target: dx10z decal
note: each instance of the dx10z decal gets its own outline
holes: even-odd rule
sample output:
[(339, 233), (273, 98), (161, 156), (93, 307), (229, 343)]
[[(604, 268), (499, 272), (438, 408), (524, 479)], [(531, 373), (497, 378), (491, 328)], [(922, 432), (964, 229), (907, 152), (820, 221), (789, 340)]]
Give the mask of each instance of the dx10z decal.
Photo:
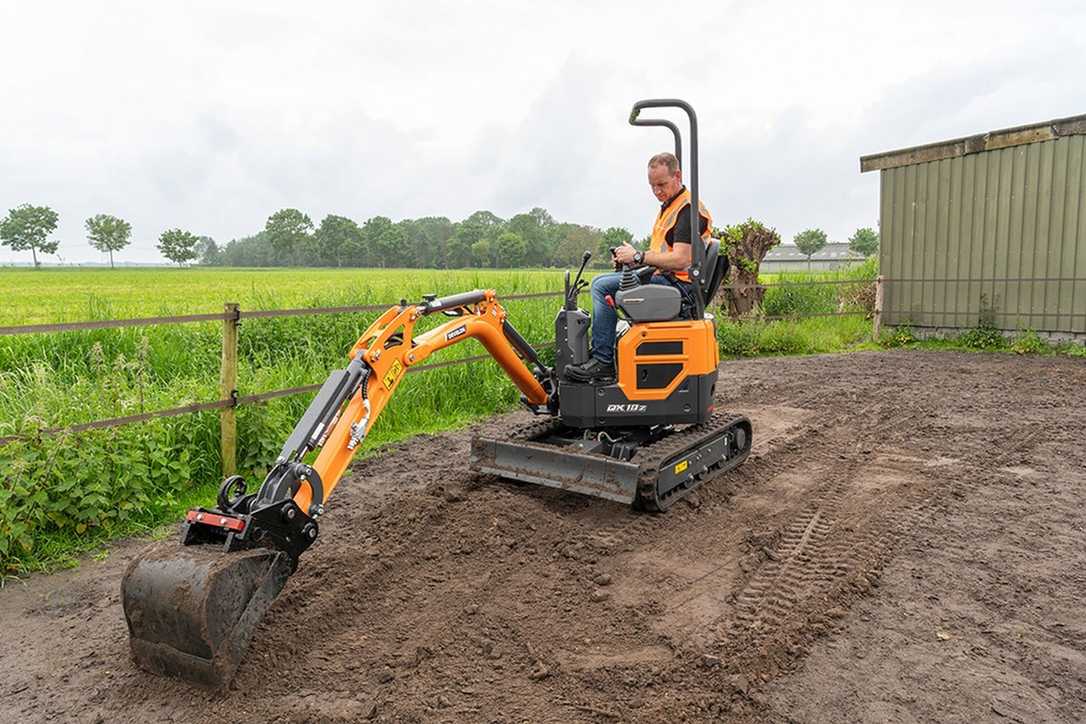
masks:
[(629, 403), (624, 404), (608, 404), (606, 411), (610, 413), (614, 412), (619, 413), (641, 413), (647, 411), (647, 406), (643, 404)]

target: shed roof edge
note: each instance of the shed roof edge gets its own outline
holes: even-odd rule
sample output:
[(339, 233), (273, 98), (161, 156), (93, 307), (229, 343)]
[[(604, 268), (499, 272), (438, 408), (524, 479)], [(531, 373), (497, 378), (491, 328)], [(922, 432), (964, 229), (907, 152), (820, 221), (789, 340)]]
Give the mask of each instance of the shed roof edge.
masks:
[(1061, 137), (1086, 133), (1086, 114), (997, 130), (965, 137), (867, 155), (860, 157), (860, 173), (922, 163), (1054, 139)]

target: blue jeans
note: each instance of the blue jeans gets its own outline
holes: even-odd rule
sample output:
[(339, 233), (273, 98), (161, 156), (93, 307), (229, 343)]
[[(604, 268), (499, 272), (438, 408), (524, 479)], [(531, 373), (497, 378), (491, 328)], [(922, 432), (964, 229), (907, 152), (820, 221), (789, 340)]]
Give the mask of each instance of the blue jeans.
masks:
[[(591, 328), (592, 356), (605, 364), (613, 364), (614, 358), (617, 317), (616, 310), (607, 304), (605, 297), (611, 295), (613, 299), (619, 288), (619, 284), (622, 276), (621, 272), (615, 272), (600, 275), (594, 278), (591, 284), (591, 294), (593, 305)], [(685, 299), (689, 297), (690, 289), (689, 284), (658, 274), (653, 274), (649, 280), (650, 284), (661, 284), (677, 288)]]

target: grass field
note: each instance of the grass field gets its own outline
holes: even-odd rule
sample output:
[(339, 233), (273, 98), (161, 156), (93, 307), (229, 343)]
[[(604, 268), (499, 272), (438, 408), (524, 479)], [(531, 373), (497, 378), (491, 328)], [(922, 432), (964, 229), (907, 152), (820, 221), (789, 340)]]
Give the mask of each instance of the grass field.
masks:
[[(0, 446), (0, 577), (55, 566), (109, 538), (146, 530), (174, 518), (194, 502), (211, 502), (220, 474), (217, 412), (201, 413), (67, 436), (35, 435), (37, 430), (217, 399), (222, 324), (218, 322), (0, 337), (0, 436), (19, 433), (30, 439)], [(287, 269), (194, 269), (0, 271), (0, 286), (7, 302), (0, 311), (0, 325), (75, 321), (221, 311), (224, 301), (236, 301), (245, 309), (389, 304), (403, 297), (417, 301), (424, 292), (443, 294), (490, 287), (505, 295), (561, 289), (562, 271), (486, 271)], [(322, 382), (330, 370), (345, 363), (344, 354), (378, 312), (243, 320), (239, 339), (239, 393), (246, 394)], [(410, 375), (376, 425), (361, 454), (411, 434), (447, 429), (516, 405), (518, 394), (495, 364), (483, 362)], [(880, 346), (931, 346), (899, 331), (871, 341), (869, 319), (859, 316), (717, 324), (721, 352), (724, 357), (829, 352)], [(303, 395), (239, 408), (239, 464), (242, 473), (258, 483), (309, 399)], [(765, 315), (837, 311), (840, 302), (831, 286), (770, 288), (764, 303)], [(552, 342), (558, 297), (507, 302), (512, 323), (534, 344)], [(477, 354), (483, 349), (473, 341), (443, 351), (434, 362)], [(965, 346), (997, 349), (1000, 342), (982, 333)], [(872, 267), (837, 273), (844, 279), (871, 279)], [(1051, 349), (1029, 337), (1018, 351), (1043, 352)]]
[(206, 268), (80, 269), (47, 267), (37, 270), (26, 268), (0, 268), (0, 289), (4, 290), (4, 305), (0, 309), (0, 326), (199, 313), (221, 311), (224, 302), (235, 302), (248, 309), (307, 307), (394, 302), (400, 298), (417, 299), (425, 292), (443, 293), (481, 288), (494, 288), (508, 294), (561, 288), (562, 271), (480, 270), (265, 269)]

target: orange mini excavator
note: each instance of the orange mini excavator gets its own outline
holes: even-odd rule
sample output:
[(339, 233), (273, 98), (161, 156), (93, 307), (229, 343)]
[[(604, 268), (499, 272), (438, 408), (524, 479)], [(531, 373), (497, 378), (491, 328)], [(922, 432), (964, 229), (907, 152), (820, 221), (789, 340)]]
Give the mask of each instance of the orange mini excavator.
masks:
[[(471, 339), (478, 340), (511, 378), (537, 420), (499, 436), (481, 436), (472, 441), (471, 466), (481, 472), (619, 501), (649, 511), (663, 511), (708, 479), (743, 462), (752, 446), (749, 419), (713, 409), (719, 361), (713, 316), (705, 311), (728, 267), (716, 240), (692, 243), (692, 300), (670, 286), (643, 283), (652, 269), (624, 268), (621, 287), (612, 300), (620, 318), (616, 348), (616, 379), (588, 384), (564, 379), (564, 368), (587, 360), (589, 315), (577, 307), (588, 251), (572, 283), (566, 272), (564, 305), (555, 318), (556, 350), (554, 367), (547, 366), (512, 325), (493, 291), (479, 290), (394, 306), (377, 319), (350, 350), (346, 367), (333, 372), (314, 397), (260, 487), (251, 493), (241, 476), (231, 476), (221, 485), (215, 507), (190, 510), (183, 524), (180, 546), (162, 541), (130, 563), (121, 586), (133, 658), (144, 669), (214, 687), (225, 686), (233, 677), (255, 628), (319, 534), (318, 521), (356, 451), (410, 369), (441, 349)], [(644, 100), (633, 105), (630, 124), (667, 127), (673, 132), (677, 157), (682, 158), (679, 128), (664, 119), (638, 119), (641, 109), (671, 107), (685, 110), (690, 127), (690, 229), (698, 229), (697, 121), (692, 107), (680, 100)], [(415, 324), (435, 313), (450, 319), (416, 335)]]

